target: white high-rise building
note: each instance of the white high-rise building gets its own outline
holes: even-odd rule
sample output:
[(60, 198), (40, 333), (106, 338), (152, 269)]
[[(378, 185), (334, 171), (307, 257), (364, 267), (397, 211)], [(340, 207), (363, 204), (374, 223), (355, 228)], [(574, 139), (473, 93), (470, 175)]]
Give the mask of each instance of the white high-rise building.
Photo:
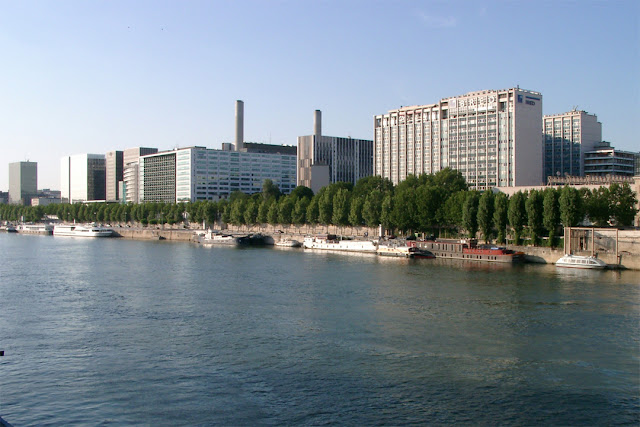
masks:
[(480, 190), (501, 186), (541, 185), (543, 178), (543, 141), (540, 129), (542, 121), (542, 95), (537, 92), (514, 88), (501, 90), (486, 90), (444, 99), (435, 104), (399, 108), (374, 117), (374, 174), (390, 179), (395, 185), (410, 175), (431, 174), (448, 167), (460, 171), (471, 188)]
[(593, 151), (602, 140), (602, 124), (597, 120), (597, 116), (583, 111), (574, 110), (566, 113), (544, 116), (543, 132), (544, 136), (544, 176), (545, 180), (550, 176), (554, 177), (567, 175), (572, 176), (581, 176), (585, 175), (584, 162), (586, 152)]

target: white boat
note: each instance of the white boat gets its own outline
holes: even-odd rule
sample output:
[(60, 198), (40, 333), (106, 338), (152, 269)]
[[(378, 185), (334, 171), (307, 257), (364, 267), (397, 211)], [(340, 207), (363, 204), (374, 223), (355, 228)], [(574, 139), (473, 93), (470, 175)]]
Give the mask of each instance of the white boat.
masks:
[(286, 239), (275, 243), (275, 246), (282, 247), (299, 247), (303, 244), (302, 243), (296, 240), (292, 239)]
[(53, 227), (53, 236), (87, 237), (109, 237), (113, 235), (113, 231), (112, 229), (96, 225), (57, 225)]
[(200, 243), (210, 245), (234, 245), (238, 244), (236, 237), (231, 235), (226, 234), (222, 234), (218, 232), (214, 232), (213, 230), (208, 230), (205, 234), (200, 236), (199, 241)]
[(320, 235), (315, 237), (305, 237), (303, 244), (304, 249), (313, 249), (337, 251), (375, 253), (377, 250), (377, 242), (369, 240), (352, 240), (338, 239), (333, 235)]
[(607, 267), (607, 264), (603, 261), (595, 257), (591, 256), (582, 256), (567, 254), (562, 257), (556, 261), (556, 266), (559, 267), (575, 268), (588, 269), (603, 269)]
[(21, 224), (16, 229), (17, 233), (32, 234), (51, 235), (53, 231), (53, 227), (48, 224)]

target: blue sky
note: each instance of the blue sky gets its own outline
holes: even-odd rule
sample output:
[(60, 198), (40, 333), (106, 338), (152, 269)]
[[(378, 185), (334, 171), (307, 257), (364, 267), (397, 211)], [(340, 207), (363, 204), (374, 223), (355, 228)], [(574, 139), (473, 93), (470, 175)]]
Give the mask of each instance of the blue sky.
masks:
[(234, 139), (234, 103), (239, 98), (245, 102), (245, 141), (295, 145), (297, 136), (312, 134), (314, 109), (322, 110), (324, 135), (373, 139), (373, 116), (401, 106), (435, 103), (440, 99), (477, 90), (519, 87), (543, 93), (543, 114), (563, 113), (576, 107), (596, 114), (603, 125), (603, 137), (619, 149), (640, 151), (640, 136), (635, 126), (640, 118), (640, 1), (379, 1), (375, 0), (209, 1), (30, 1), (0, 0), (0, 190), (8, 190), (8, 162), (29, 160), (38, 162), (39, 188), (59, 188), (59, 159), (64, 155), (148, 146), (163, 149), (194, 145), (216, 148)]

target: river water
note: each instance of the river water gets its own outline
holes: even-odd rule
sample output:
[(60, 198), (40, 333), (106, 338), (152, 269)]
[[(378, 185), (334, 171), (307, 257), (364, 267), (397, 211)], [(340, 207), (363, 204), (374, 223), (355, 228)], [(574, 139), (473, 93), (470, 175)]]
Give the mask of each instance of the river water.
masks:
[(0, 234), (0, 350), (0, 416), (13, 425), (419, 425), (634, 425), (640, 422), (640, 272), (574, 271), (539, 265), (501, 266), (441, 260), (380, 259), (373, 255), (348, 255), (268, 248), (204, 247), (189, 243), (135, 241), (120, 239), (87, 239)]

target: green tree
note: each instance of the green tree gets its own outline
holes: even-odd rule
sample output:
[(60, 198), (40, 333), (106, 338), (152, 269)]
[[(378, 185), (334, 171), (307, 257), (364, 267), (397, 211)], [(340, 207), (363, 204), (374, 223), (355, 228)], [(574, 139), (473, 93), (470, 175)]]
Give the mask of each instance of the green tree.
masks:
[(306, 222), (306, 218), (307, 210), (309, 206), (311, 198), (305, 197), (297, 199), (292, 216), (292, 222), (297, 225), (301, 225)]
[(395, 227), (405, 233), (410, 230), (415, 230), (417, 226), (418, 210), (418, 206), (416, 200), (416, 189), (413, 187), (404, 186), (406, 187), (398, 187), (394, 193), (391, 219)]
[(285, 196), (280, 199), (278, 203), (278, 222), (281, 224), (292, 224), (292, 215), (295, 205), (294, 199), (289, 196)]
[(267, 220), (270, 225), (277, 225), (278, 223), (278, 217), (279, 211), (278, 206), (278, 202), (274, 200), (273, 203), (270, 204), (267, 215)]
[(504, 243), (506, 240), (506, 230), (508, 223), (508, 209), (509, 201), (507, 195), (501, 192), (495, 195), (494, 202), (494, 213), (493, 217), (495, 226), (497, 231), (497, 239), (498, 243)]
[(440, 217), (439, 213), (441, 209), (443, 202), (446, 201), (444, 189), (434, 186), (426, 184), (422, 184), (415, 190), (416, 212), (416, 225), (417, 229), (422, 231), (441, 225)]
[(544, 190), (543, 207), (543, 224), (548, 233), (549, 239), (548, 243), (550, 247), (554, 247), (555, 243), (556, 231), (560, 223), (560, 216), (558, 198), (558, 192), (552, 188), (548, 188)]
[(635, 207), (638, 201), (636, 196), (628, 183), (621, 184), (614, 183), (609, 187), (610, 201), (610, 207), (611, 215), (616, 224), (622, 226), (629, 226), (633, 224), (633, 221), (638, 211)]
[(280, 190), (277, 185), (275, 185), (271, 179), (264, 179), (262, 187), (262, 196), (264, 200), (270, 199), (271, 198), (278, 199), (281, 194)]
[(389, 230), (395, 227), (394, 226), (392, 217), (393, 203), (393, 198), (391, 194), (387, 193), (383, 198), (381, 206), (380, 218), (380, 222), (385, 229)]
[(508, 212), (508, 217), (509, 223), (514, 233), (514, 243), (518, 246), (521, 242), (521, 236), (523, 228), (527, 221), (525, 202), (526, 198), (525, 194), (519, 191), (510, 197), (509, 201)]
[(477, 219), (479, 199), (477, 191), (469, 191), (463, 206), (462, 213), (462, 219), (464, 228), (466, 229), (470, 238), (475, 238), (477, 233), (478, 228), (478, 224)]
[(350, 194), (348, 190), (342, 188), (337, 190), (333, 198), (332, 220), (332, 224), (341, 226), (348, 225), (349, 206), (350, 198)]
[(574, 188), (566, 186), (560, 191), (559, 203), (560, 215), (561, 221), (564, 227), (575, 227), (582, 221), (584, 214), (582, 200), (578, 191)]
[(307, 208), (306, 217), (306, 224), (319, 224), (319, 208), (318, 197), (316, 194), (311, 200)]
[(439, 213), (439, 221), (443, 226), (451, 228), (463, 227), (463, 209), (465, 201), (467, 197), (467, 191), (458, 191), (447, 198), (441, 206)]
[(348, 222), (353, 226), (362, 226), (364, 222), (362, 213), (364, 204), (364, 197), (358, 197), (352, 196), (350, 210), (348, 218)]
[(531, 190), (525, 203), (525, 208), (527, 215), (527, 224), (529, 228), (531, 240), (533, 245), (538, 245), (539, 237), (542, 235), (544, 227), (543, 226), (543, 196), (541, 192), (535, 190)]
[(290, 194), (291, 197), (296, 201), (303, 198), (306, 198), (310, 200), (314, 195), (313, 191), (309, 188), (305, 186), (297, 186)]
[(484, 191), (479, 200), (477, 218), (478, 226), (484, 238), (485, 242), (489, 242), (493, 233), (494, 219), (494, 195), (491, 189)]
[(252, 198), (247, 200), (245, 207), (245, 210), (243, 215), (245, 224), (252, 225), (257, 223), (257, 220), (260, 200), (256, 200)]
[(383, 194), (380, 190), (374, 189), (369, 194), (365, 196), (365, 200), (362, 209), (362, 216), (365, 223), (368, 227), (377, 227), (381, 223), (380, 218), (382, 202), (383, 198)]
[(587, 215), (590, 221), (600, 227), (606, 226), (611, 218), (610, 203), (611, 200), (609, 188), (603, 186), (587, 192), (583, 200), (586, 215)]

